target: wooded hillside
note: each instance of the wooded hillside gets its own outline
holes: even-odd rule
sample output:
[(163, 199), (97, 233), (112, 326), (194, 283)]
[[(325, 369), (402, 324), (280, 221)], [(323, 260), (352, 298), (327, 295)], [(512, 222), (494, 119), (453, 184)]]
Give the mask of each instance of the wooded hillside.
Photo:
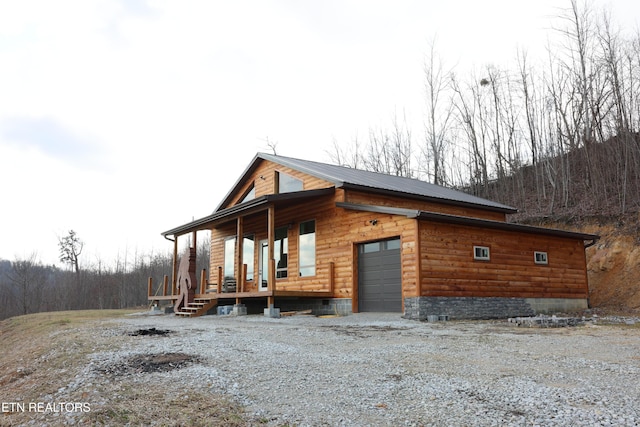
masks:
[(621, 29), (610, 10), (595, 10), (589, 3), (571, 0), (558, 8), (558, 15), (550, 20), (549, 41), (546, 58), (532, 58), (523, 50), (515, 51), (513, 64), (507, 68), (488, 64), (466, 76), (447, 66), (434, 41), (425, 58), (424, 72), (425, 113), (423, 117), (423, 132), (412, 129), (404, 117), (394, 116), (388, 129), (371, 127), (367, 140), (355, 140), (347, 147), (336, 142), (329, 154), (337, 164), (380, 172), (417, 178), (454, 188), (519, 208), (518, 214), (509, 217), (509, 221), (549, 226), (603, 235), (597, 245), (587, 250), (592, 305), (640, 310), (640, 82), (640, 29)]
[(623, 214), (638, 211), (640, 187), (640, 30), (633, 32), (619, 28), (608, 10), (593, 10), (589, 4), (571, 0), (550, 20), (549, 41), (546, 58), (530, 58), (526, 51), (515, 51), (513, 64), (505, 68), (488, 64), (464, 76), (446, 65), (434, 42), (425, 59), (425, 112), (423, 118), (424, 132), (411, 128), (405, 119), (395, 116), (389, 129), (371, 128), (367, 141), (355, 140), (347, 148), (337, 143), (329, 154), (335, 162), (348, 166), (423, 179), (438, 184), (457, 188), (520, 208), (519, 220), (531, 217), (560, 215), (570, 216)]

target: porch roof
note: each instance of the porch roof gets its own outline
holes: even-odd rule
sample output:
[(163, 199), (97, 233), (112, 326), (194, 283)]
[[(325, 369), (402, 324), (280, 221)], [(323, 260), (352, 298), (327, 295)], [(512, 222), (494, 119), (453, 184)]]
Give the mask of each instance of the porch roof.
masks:
[(210, 215), (190, 222), (161, 233), (166, 238), (169, 236), (177, 236), (200, 230), (208, 229), (217, 223), (222, 223), (241, 216), (265, 210), (272, 204), (276, 206), (283, 205), (293, 201), (299, 201), (305, 199), (330, 195), (334, 193), (335, 188), (331, 187), (322, 189), (265, 195), (237, 205), (215, 212)]

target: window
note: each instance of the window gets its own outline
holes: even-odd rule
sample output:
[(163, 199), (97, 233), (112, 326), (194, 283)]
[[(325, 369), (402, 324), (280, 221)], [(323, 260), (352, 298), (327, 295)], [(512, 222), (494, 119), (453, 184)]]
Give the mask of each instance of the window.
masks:
[(235, 244), (236, 240), (234, 236), (233, 238), (226, 239), (224, 246), (224, 278), (225, 282), (234, 281), (235, 279), (234, 267), (235, 263)]
[(548, 263), (548, 259), (547, 252), (534, 251), (534, 260), (535, 264), (547, 265)]
[(366, 243), (361, 246), (361, 251), (364, 253), (378, 252), (381, 250), (380, 246), (380, 242), (372, 242), (370, 243)]
[(242, 203), (255, 199), (255, 186), (252, 184), (243, 197), (240, 201), (240, 203)]
[(250, 281), (254, 280), (254, 235), (246, 235), (243, 240), (243, 264), (247, 265), (246, 276), (246, 280)]
[(276, 172), (275, 181), (275, 193), (285, 193), (299, 191), (303, 191), (303, 184), (302, 180), (293, 177), (284, 173)]
[(395, 238), (397, 239), (388, 240), (384, 243), (386, 243), (386, 249), (389, 250), (400, 249), (401, 247), (399, 238)]
[(393, 250), (400, 249), (401, 247), (399, 238), (395, 238), (393, 239), (366, 243), (359, 245), (359, 249), (361, 253), (369, 253), (389, 250)]
[(282, 227), (275, 230), (274, 243), (274, 256), (276, 267), (276, 278), (288, 278), (288, 239), (287, 235), (288, 231), (288, 227)]
[(316, 252), (315, 247), (316, 240), (315, 235), (315, 220), (300, 223), (299, 238), (299, 273), (300, 277), (313, 276), (315, 275)]
[(489, 261), (490, 259), (490, 251), (489, 247), (481, 246), (475, 246), (473, 247), (474, 253), (474, 259), (479, 260), (485, 261)]

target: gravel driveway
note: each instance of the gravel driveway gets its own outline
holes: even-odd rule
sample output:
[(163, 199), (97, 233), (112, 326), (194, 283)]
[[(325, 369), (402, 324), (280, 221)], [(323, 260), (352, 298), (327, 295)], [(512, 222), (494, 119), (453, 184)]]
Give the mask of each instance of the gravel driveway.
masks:
[(184, 384), (185, 394), (189, 389), (222, 392), (244, 405), (249, 419), (256, 424), (271, 426), (291, 425), (308, 426), (380, 426), (424, 425), (451, 426), (538, 425), (542, 426), (593, 425), (619, 425), (632, 426), (640, 424), (640, 330), (637, 326), (592, 324), (585, 326), (553, 329), (519, 328), (508, 323), (487, 321), (430, 323), (405, 320), (394, 314), (358, 314), (346, 317), (320, 318), (301, 315), (276, 319), (259, 316), (208, 316), (191, 319), (177, 318), (172, 315), (150, 316), (131, 316), (119, 321), (109, 333), (133, 332), (153, 328), (170, 332), (165, 335), (140, 335), (128, 337), (125, 348), (93, 354), (91, 363), (67, 390), (102, 381), (109, 367), (121, 366), (134, 356), (175, 353), (192, 358), (168, 371), (130, 373), (141, 387), (160, 387), (171, 382)]

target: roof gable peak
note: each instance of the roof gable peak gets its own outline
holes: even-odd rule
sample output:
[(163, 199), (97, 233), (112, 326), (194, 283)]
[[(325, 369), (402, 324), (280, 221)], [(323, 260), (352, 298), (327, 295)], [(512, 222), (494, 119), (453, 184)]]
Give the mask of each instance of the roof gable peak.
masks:
[(257, 168), (262, 161), (272, 162), (298, 171), (332, 183), (337, 187), (363, 189), (361, 190), (389, 193), (407, 197), (419, 198), (449, 204), (467, 205), (485, 209), (507, 213), (515, 213), (518, 209), (496, 202), (475, 196), (456, 190), (429, 183), (418, 179), (392, 175), (325, 163), (259, 152), (218, 207), (216, 211), (227, 205), (240, 186), (244, 184), (249, 175)]

